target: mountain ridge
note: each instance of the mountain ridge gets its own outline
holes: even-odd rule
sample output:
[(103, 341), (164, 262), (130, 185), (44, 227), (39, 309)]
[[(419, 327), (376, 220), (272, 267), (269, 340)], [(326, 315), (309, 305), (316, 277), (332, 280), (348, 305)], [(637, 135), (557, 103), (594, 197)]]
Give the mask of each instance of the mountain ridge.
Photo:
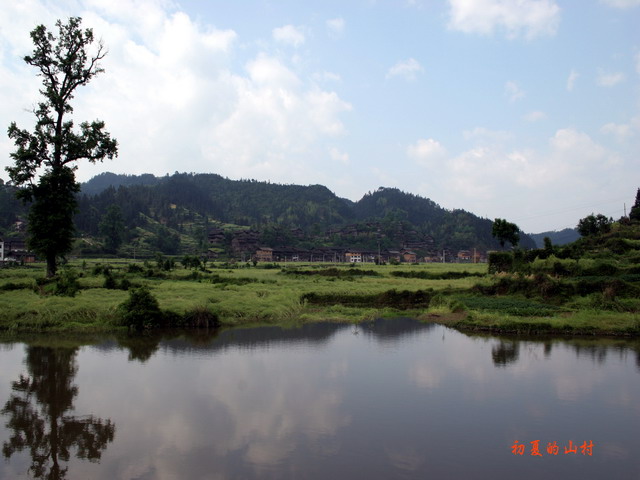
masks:
[[(104, 172), (83, 183), (79, 200), (81, 212), (76, 219), (81, 230), (94, 234), (98, 233), (97, 214), (102, 215), (110, 204), (120, 205), (127, 224), (136, 225), (139, 213), (172, 227), (177, 227), (197, 217), (260, 229), (271, 228), (275, 225), (292, 229), (301, 229), (308, 235), (317, 237), (350, 225), (356, 225), (355, 235), (363, 238), (368, 235), (369, 245), (377, 238), (394, 235), (401, 229), (403, 237), (433, 237), (435, 247), (455, 250), (476, 248), (485, 250), (498, 248), (498, 244), (491, 234), (492, 220), (479, 217), (462, 209), (447, 210), (430, 199), (402, 191), (396, 188), (382, 187), (369, 192), (356, 202), (337, 196), (324, 185), (309, 185), (281, 184), (252, 180), (232, 180), (213, 173), (176, 173), (159, 177), (150, 174), (136, 175), (122, 175)], [(522, 231), (520, 244), (525, 248), (535, 248), (535, 242)], [(93, 212), (93, 218), (89, 218), (88, 212)]]

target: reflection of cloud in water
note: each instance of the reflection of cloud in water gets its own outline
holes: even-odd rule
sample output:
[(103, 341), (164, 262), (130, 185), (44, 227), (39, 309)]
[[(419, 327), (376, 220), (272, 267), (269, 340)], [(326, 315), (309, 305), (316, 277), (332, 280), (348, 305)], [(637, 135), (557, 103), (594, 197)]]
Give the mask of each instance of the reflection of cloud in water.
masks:
[[(113, 478), (177, 478), (182, 470), (190, 472), (189, 478), (214, 478), (212, 470), (224, 476), (250, 469), (248, 476), (258, 476), (291, 459), (300, 459), (290, 468), (303, 468), (304, 451), (329, 455), (339, 449), (337, 432), (351, 423), (351, 419), (342, 408), (345, 377), (349, 369), (349, 360), (343, 356), (328, 360), (319, 350), (241, 349), (228, 348), (224, 354), (198, 360), (161, 354), (151, 358), (147, 363), (142, 378), (135, 362), (132, 369), (122, 371), (117, 381), (129, 385), (127, 401), (132, 408), (119, 412), (118, 420), (123, 426), (136, 425), (136, 431), (123, 432), (123, 442), (116, 447), (126, 459), (121, 462)], [(103, 392), (99, 402), (108, 405), (120, 401), (115, 394), (111, 398)], [(298, 448), (302, 455), (294, 453)]]
[[(241, 357), (235, 359), (234, 374), (221, 377), (211, 387), (217, 400), (223, 405), (234, 422), (234, 429), (220, 446), (225, 450), (246, 450), (246, 458), (252, 464), (276, 464), (291, 453), (299, 440), (297, 436), (302, 434), (305, 440), (313, 442), (325, 437), (333, 437), (338, 429), (349, 424), (350, 418), (341, 413), (339, 408), (342, 401), (342, 390), (330, 379), (335, 378), (336, 365), (332, 364), (321, 366), (299, 358), (296, 361), (299, 368), (286, 370), (287, 375), (279, 375), (278, 371), (284, 371), (289, 359), (270, 356), (262, 361), (260, 375), (255, 376), (253, 362), (243, 362)], [(318, 376), (324, 385), (318, 390), (318, 385), (310, 385), (307, 378), (311, 372), (320, 368), (321, 372)], [(238, 389), (238, 377), (253, 379)]]
[(397, 446), (390, 448), (386, 447), (384, 450), (392, 465), (403, 471), (414, 472), (418, 470), (425, 462), (425, 455), (417, 450), (416, 446), (407, 445), (401, 446), (403, 447)]
[(443, 377), (443, 369), (437, 365), (427, 364), (414, 364), (410, 369), (410, 377), (413, 383), (418, 387), (430, 389), (438, 387)]

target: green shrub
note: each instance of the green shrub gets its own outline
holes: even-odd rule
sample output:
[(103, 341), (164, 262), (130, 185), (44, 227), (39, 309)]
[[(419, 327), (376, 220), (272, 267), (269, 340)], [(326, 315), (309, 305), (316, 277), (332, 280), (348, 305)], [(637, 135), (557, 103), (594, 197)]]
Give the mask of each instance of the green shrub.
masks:
[(132, 290), (130, 290), (128, 299), (120, 305), (118, 309), (120, 314), (123, 325), (136, 329), (150, 328), (160, 326), (162, 322), (163, 315), (157, 300), (151, 293), (147, 287), (143, 286)]
[(302, 295), (301, 301), (317, 305), (340, 305), (352, 307), (365, 307), (384, 308), (386, 307), (400, 309), (425, 308), (429, 306), (431, 298), (433, 295), (433, 290), (403, 291), (397, 291), (394, 289), (376, 294), (345, 294), (333, 293), (325, 294), (309, 293)]
[(54, 278), (37, 278), (34, 290), (37, 293), (41, 295), (52, 295), (74, 297), (80, 289), (77, 272), (70, 268), (64, 268)]
[(422, 271), (394, 271), (390, 272), (391, 276), (403, 278), (415, 278), (429, 280), (452, 280), (470, 277), (482, 277), (486, 274), (479, 272), (471, 273), (465, 270), (461, 272), (455, 271), (434, 272)]
[(514, 256), (509, 252), (490, 252), (488, 260), (488, 273), (513, 272)]
[(144, 270), (143, 266), (133, 263), (132, 264), (128, 264), (127, 268), (127, 272), (133, 274), (138, 273), (142, 273)]
[(458, 299), (468, 308), (478, 310), (483, 310), (516, 316), (550, 316), (557, 312), (558, 308), (554, 306), (528, 300), (509, 297), (466, 296)]
[(117, 289), (118, 287), (116, 281), (110, 271), (111, 270), (106, 270), (104, 273), (105, 280), (104, 281), (103, 288), (108, 289)]

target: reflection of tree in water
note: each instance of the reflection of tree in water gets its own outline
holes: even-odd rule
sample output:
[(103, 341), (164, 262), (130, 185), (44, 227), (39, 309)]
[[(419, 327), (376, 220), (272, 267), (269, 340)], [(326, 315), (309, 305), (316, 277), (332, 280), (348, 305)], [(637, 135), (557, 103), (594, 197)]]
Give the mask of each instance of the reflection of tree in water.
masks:
[(102, 452), (114, 438), (115, 426), (109, 419), (104, 420), (90, 416), (79, 417), (69, 415), (73, 408), (73, 401), (78, 392), (78, 387), (72, 383), (77, 370), (75, 359), (77, 348), (56, 348), (27, 346), (26, 363), (30, 375), (20, 375), (20, 379), (12, 383), (12, 392), (1, 413), (9, 417), (7, 427), (12, 433), (10, 440), (3, 443), (3, 455), (7, 460), (15, 453), (26, 449), (30, 451), (32, 463), (29, 471), (34, 478), (64, 479), (69, 467), (61, 468), (60, 461), (68, 462), (74, 447), (76, 458), (98, 461), (101, 457)]
[(512, 342), (500, 340), (498, 344), (492, 347), (492, 357), (493, 361), (496, 366), (505, 366), (511, 363), (515, 363), (518, 359), (519, 355), (519, 343), (515, 341)]
[(160, 335), (143, 334), (141, 335), (128, 335), (117, 338), (119, 345), (129, 350), (129, 361), (137, 360), (138, 362), (144, 363), (154, 355), (158, 349), (162, 338)]

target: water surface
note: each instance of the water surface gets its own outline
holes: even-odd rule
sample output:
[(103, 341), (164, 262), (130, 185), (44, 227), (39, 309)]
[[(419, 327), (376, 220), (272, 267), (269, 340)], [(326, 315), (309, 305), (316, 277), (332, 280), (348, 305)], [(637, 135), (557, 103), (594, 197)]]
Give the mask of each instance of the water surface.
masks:
[[(120, 337), (88, 340), (39, 338), (0, 343), (0, 441), (5, 459), (0, 464), (0, 478), (137, 479), (315, 479), (338, 478), (397, 479), (454, 478), (640, 478), (640, 346), (637, 341), (582, 339), (521, 339), (466, 335), (444, 327), (405, 319), (379, 320), (358, 326), (315, 324), (293, 329), (270, 327), (228, 330), (219, 333), (154, 335), (141, 338)], [(523, 455), (513, 455), (512, 448), (516, 441), (526, 447)], [(547, 444), (558, 445), (558, 454), (547, 453)], [(538, 444), (541, 456), (531, 455), (533, 446)], [(564, 453), (573, 446), (577, 453)]]

